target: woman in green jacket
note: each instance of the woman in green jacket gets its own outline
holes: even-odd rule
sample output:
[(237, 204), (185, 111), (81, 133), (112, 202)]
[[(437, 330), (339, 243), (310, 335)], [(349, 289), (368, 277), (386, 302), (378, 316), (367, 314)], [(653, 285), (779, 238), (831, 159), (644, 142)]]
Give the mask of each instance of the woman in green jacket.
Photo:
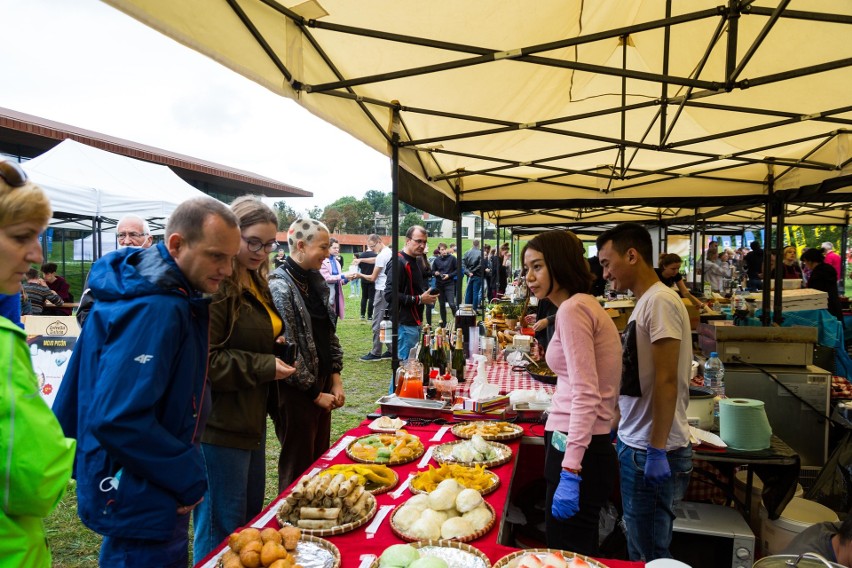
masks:
[(249, 522), (263, 508), (265, 485), (265, 435), (267, 400), (270, 385), (291, 375), (296, 370), (275, 356), (275, 344), (283, 329), (281, 317), (275, 307), (267, 282), (269, 255), (276, 247), (277, 217), (271, 209), (254, 196), (242, 196), (230, 204), (239, 221), (242, 241), (232, 274), (214, 297), (210, 309), (210, 350), (208, 372), (211, 384), (212, 408), (201, 440), (208, 478), (208, 491), (195, 513), (194, 561), (198, 563), (233, 531)]
[[(5, 317), (0, 317), (0, 373), (2, 384), (0, 391), (0, 566), (50, 567), (51, 559), (43, 527), (43, 518), (50, 514), (63, 494), (71, 475), (76, 441), (65, 438), (56, 419), (38, 392), (38, 382), (33, 370), (24, 332)], [(23, 274), (34, 264), (40, 265), (43, 258), (38, 238), (50, 219), (51, 209), (48, 199), (39, 188), (30, 182), (18, 164), (0, 161), (0, 294), (15, 294), (20, 292)]]

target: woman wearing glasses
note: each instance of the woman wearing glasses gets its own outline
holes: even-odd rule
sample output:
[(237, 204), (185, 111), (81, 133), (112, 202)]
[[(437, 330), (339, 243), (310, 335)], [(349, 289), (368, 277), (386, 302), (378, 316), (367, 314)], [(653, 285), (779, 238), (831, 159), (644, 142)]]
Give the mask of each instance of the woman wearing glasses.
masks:
[(273, 302), (267, 283), (268, 255), (276, 246), (277, 217), (271, 209), (254, 196), (236, 198), (230, 207), (239, 219), (242, 241), (233, 272), (214, 297), (210, 309), (210, 350), (208, 372), (212, 389), (212, 408), (201, 440), (208, 478), (208, 491), (195, 513), (194, 559), (197, 563), (234, 530), (244, 525), (261, 511), (264, 501), (265, 479), (265, 442), (267, 402), (270, 385), (291, 376), (296, 370), (275, 356), (275, 344), (283, 331), (282, 319)]
[(294, 375), (276, 384), (270, 394), (269, 410), (281, 447), (278, 471), (279, 476), (278, 489), (282, 491), (330, 447), (331, 411), (344, 405), (345, 399), (341, 376), (343, 352), (336, 333), (337, 315), (329, 304), (329, 289), (319, 271), (324, 260), (329, 256), (330, 240), (327, 227), (316, 219), (300, 218), (293, 222), (288, 231), (289, 255), (284, 265), (273, 272), (269, 284), (275, 304), (283, 318), (285, 335), (298, 344)]
[(682, 261), (681, 257), (672, 253), (662, 253), (659, 258), (658, 266), (655, 270), (661, 282), (669, 287), (674, 287), (682, 298), (687, 298), (700, 311), (706, 306), (692, 294), (685, 285), (683, 276), (680, 272)]
[[(45, 568), (52, 564), (41, 519), (51, 513), (64, 492), (71, 474), (75, 448), (75, 441), (65, 438), (56, 418), (38, 393), (38, 382), (33, 370), (24, 332), (7, 318), (0, 316), (0, 371), (3, 377), (3, 394), (0, 399), (0, 469), (3, 473), (0, 494), (0, 555), (3, 565)], [(33, 264), (41, 264), (43, 257), (38, 238), (52, 215), (48, 199), (38, 187), (27, 181), (26, 174), (16, 163), (0, 162), (0, 294), (15, 295), (20, 292), (22, 277)]]

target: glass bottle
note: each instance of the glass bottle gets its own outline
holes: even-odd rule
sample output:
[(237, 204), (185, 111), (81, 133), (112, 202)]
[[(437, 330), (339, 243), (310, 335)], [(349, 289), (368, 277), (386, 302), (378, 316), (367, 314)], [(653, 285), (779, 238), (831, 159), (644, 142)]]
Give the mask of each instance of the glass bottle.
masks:
[(456, 336), (455, 347), (452, 354), (452, 369), (455, 370), (458, 382), (465, 382), (465, 373), (466, 361), (463, 343), (463, 337), (462, 330), (457, 330)]
[(441, 376), (445, 373), (447, 364), (447, 362), (442, 340), (442, 336), (440, 330), (436, 330), (432, 353), (432, 367), (437, 367)]
[(418, 360), (423, 365), (423, 385), (429, 385), (429, 371), (432, 366), (432, 358), (430, 340), (430, 333), (429, 326), (424, 327), (424, 328)]

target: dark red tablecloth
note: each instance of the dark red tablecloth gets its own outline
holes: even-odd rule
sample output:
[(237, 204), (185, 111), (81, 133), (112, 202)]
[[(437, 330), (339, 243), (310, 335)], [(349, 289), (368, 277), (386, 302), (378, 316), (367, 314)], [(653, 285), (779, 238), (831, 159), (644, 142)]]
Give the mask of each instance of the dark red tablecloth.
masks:
[[(502, 557), (519, 549), (497, 543), (497, 538), (509, 492), (510, 483), (516, 464), (520, 440), (505, 442), (513, 450), (513, 459), (508, 463), (492, 469), (500, 477), (501, 485), (494, 493), (486, 496), (486, 500), (493, 506), (497, 514), (493, 528), (486, 534), (478, 539), (468, 543), (485, 553), (493, 564)], [(345, 534), (326, 538), (337, 546), (341, 554), (343, 568), (358, 568), (364, 555), (377, 555), (390, 545), (403, 542), (391, 532), (388, 515), (379, 527), (374, 536), (367, 536), (366, 529), (370, 524)], [(366, 420), (362, 425), (349, 431), (330, 450), (324, 457), (316, 461), (307, 473), (339, 463), (351, 463), (344, 450), (352, 438), (372, 433), (366, 426)], [(426, 448), (457, 439), (447, 429), (439, 440), (431, 440), (439, 431), (440, 426), (430, 424), (426, 426), (414, 426), (406, 428), (410, 433), (418, 435)], [(291, 491), (289, 487), (250, 523), (256, 527), (278, 526), (274, 513), (281, 499)], [(407, 488), (397, 499), (392, 492), (376, 496), (379, 510), (384, 506), (398, 506), (412, 495)], [(412, 474), (428, 467), (419, 468), (420, 459), (411, 463), (394, 467), (402, 483)], [(216, 550), (197, 566), (201, 568), (213, 568), (225, 547), (224, 541)], [(638, 568), (645, 565), (640, 562), (631, 562), (603, 559), (604, 564), (612, 568)], [(529, 434), (541, 436), (542, 425), (533, 426), (531, 432), (529, 425), (524, 425)], [(429, 464), (438, 465), (430, 459)]]

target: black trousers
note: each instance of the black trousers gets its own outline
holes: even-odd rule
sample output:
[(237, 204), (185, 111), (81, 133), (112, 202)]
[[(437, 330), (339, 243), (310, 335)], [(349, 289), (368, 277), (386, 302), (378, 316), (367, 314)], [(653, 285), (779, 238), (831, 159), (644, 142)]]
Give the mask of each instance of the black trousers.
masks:
[(365, 318), (372, 321), (375, 286), (375, 283), (362, 280), (361, 285), (361, 293), (360, 314), (361, 318)]
[(446, 281), (439, 281), (436, 285), (440, 292), (439, 299), (439, 307), (442, 325), (446, 326), (448, 322), (446, 308), (449, 302), (452, 316), (456, 313), (457, 309), (455, 298), (455, 280), (450, 279)]
[(547, 431), (545, 437), (546, 450), (545, 459), (545, 479), (547, 483), (547, 489), (545, 506), (547, 547), (565, 550), (596, 557), (599, 553), (599, 517), (601, 509), (606, 503), (617, 480), (618, 468), (617, 454), (608, 434), (597, 435), (593, 436), (585, 453), (581, 464), (580, 507), (577, 514), (565, 521), (554, 518), (551, 513), (553, 497), (559, 483), (564, 453), (551, 446), (552, 432)]

